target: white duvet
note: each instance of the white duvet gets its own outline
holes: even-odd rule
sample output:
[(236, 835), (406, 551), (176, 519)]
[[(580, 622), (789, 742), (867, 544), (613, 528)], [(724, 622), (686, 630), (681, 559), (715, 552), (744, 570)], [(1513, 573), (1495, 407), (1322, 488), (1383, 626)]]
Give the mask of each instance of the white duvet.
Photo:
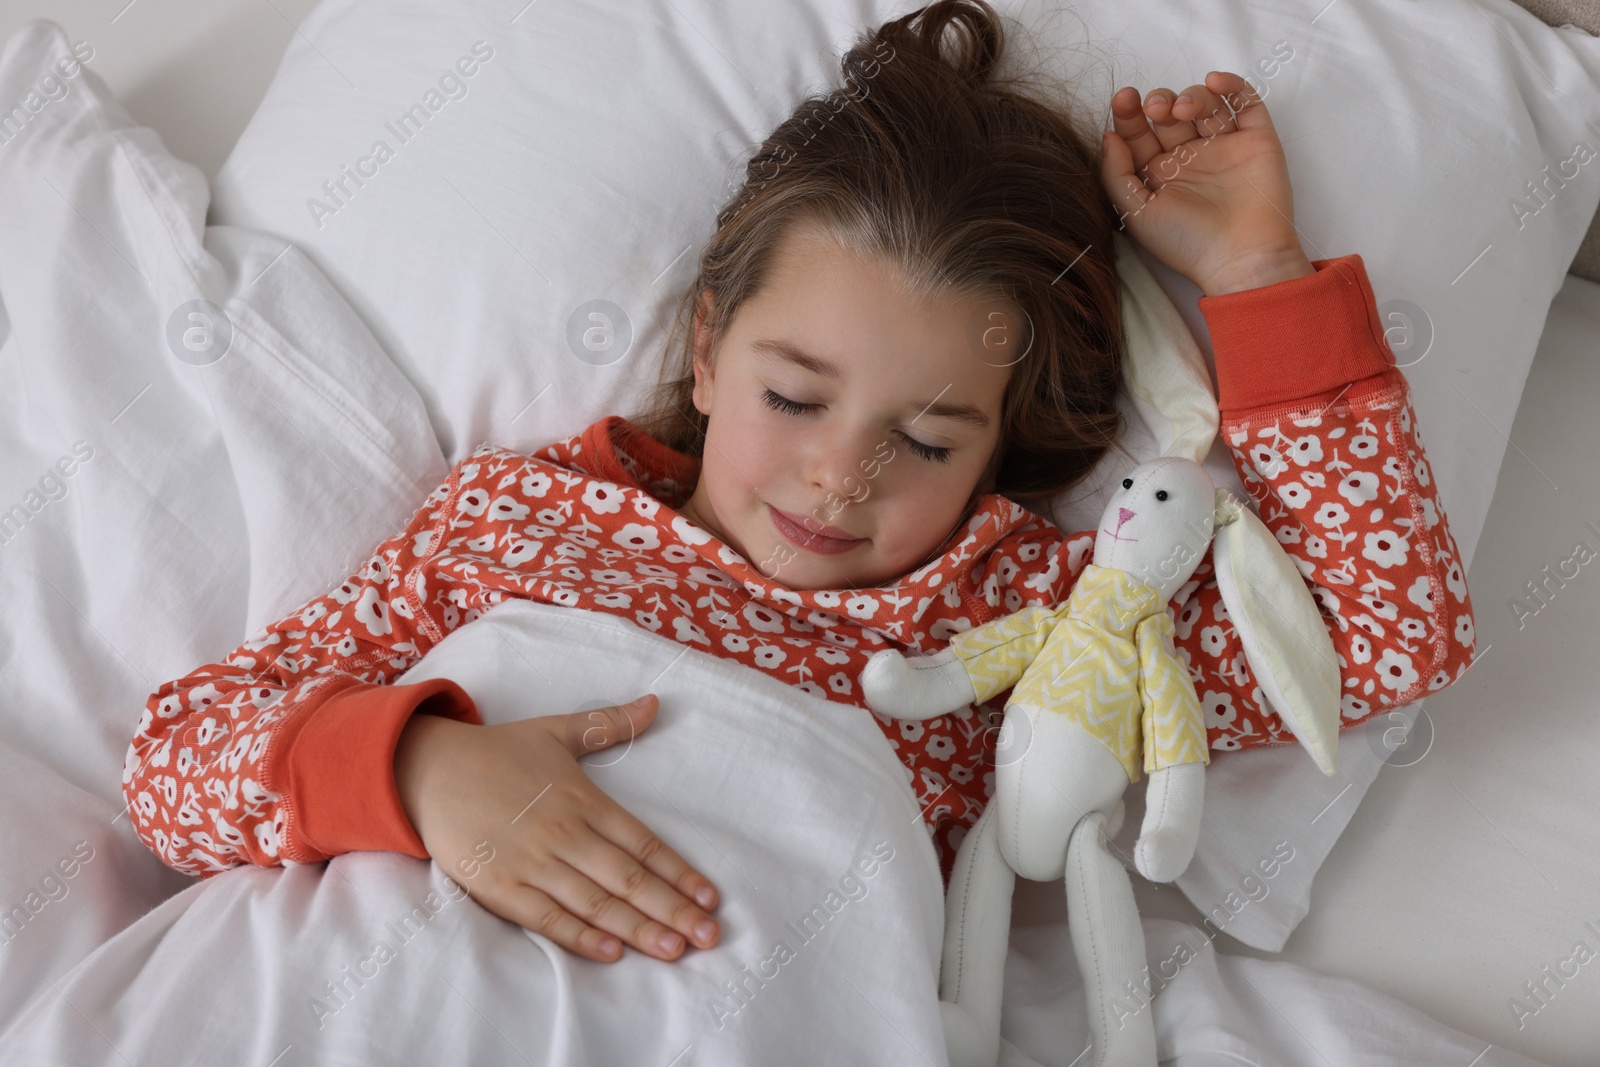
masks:
[[(81, 71), (0, 156), (0, 507), (24, 512), (0, 544), (0, 1065), (195, 1063), (943, 1064), (935, 991), (943, 914), (938, 869), (903, 769), (871, 718), (602, 615), (513, 602), (451, 635), (404, 679), (447, 675), (472, 693), (488, 722), (610, 703), (650, 689), (663, 697), (657, 721), (631, 745), (584, 758), (591, 776), (720, 886), (722, 943), (667, 964), (630, 951), (614, 965), (585, 962), (475, 905), (430, 862), (374, 851), (283, 869), (241, 868), (200, 883), (167, 869), (134, 837), (122, 808), (120, 770), (145, 696), (339, 581), (444, 477), (446, 465), (417, 394), (334, 287), (293, 247), (254, 231), (205, 226), (208, 188)], [(1478, 1043), (1368, 989), (1285, 965), (1221, 958), (1205, 947), (1174, 973), (1152, 1004), (1162, 1056), (1174, 1063), (1470, 1063)], [(1072, 1064), (1088, 1039), (1064, 925), (1016, 928), (1007, 976), (1006, 1063)], [(71, 45), (56, 28), (37, 24), (10, 40), (0, 61), (0, 99), (19, 99)], [(207, 363), (182, 344), (194, 300), (220, 311), (205, 328), (229, 331), (226, 353)], [(1172, 923), (1145, 921), (1154, 971), (1172, 956)], [(1492, 1049), (1478, 1064), (1527, 1063)]]

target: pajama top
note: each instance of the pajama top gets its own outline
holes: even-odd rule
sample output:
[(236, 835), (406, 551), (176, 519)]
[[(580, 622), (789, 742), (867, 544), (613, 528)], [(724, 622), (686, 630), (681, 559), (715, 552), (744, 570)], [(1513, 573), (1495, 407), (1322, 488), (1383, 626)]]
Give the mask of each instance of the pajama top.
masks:
[(1123, 570), (1086, 563), (1066, 602), (1058, 608), (1032, 607), (955, 635), (948, 644), (966, 668), (979, 703), (1009, 689), (1008, 705), (1021, 704), (1066, 717), (1102, 743), (1123, 765), (1131, 781), (1138, 781), (1141, 758), (1146, 772), (1184, 763), (1210, 763), (1203, 714), (1185, 664), (1177, 657), (1172, 640), (1175, 626), (1158, 589)]
[[(166, 864), (206, 877), (237, 866), (314, 862), (355, 849), (381, 849), (428, 857), (395, 791), (393, 754), (404, 723), (417, 711), (481, 723), (470, 694), (448, 678), (396, 686), (393, 681), (450, 632), (509, 597), (601, 611), (872, 715), (901, 761), (948, 882), (957, 847), (991, 796), (1003, 694), (925, 722), (894, 720), (866, 709), (856, 678), (870, 655), (884, 647), (931, 655), (959, 634), (1025, 607), (1060, 605), (1091, 561), (1095, 531), (1067, 532), (997, 493), (984, 496), (922, 565), (890, 586), (791, 591), (676, 510), (696, 485), (699, 461), (655, 441), (614, 415), (530, 455), (484, 445), (457, 463), (410, 519), (339, 586), (251, 636), (225, 657), (160, 686), (146, 701), (126, 756), (122, 781), (135, 832)], [(1222, 438), (1260, 516), (1297, 563), (1330, 628), (1343, 682), (1342, 725), (1356, 724), (1445, 687), (1468, 668), (1475, 643), (1473, 613), (1462, 569), (1421, 443), (1405, 377), (1393, 364), (1361, 258), (1355, 254), (1313, 262), (1313, 275), (1199, 301), (1215, 350)], [(1218, 592), (1209, 552), (1172, 601), (1175, 648), (1199, 696), (1211, 752), (1294, 741), (1263, 699)]]

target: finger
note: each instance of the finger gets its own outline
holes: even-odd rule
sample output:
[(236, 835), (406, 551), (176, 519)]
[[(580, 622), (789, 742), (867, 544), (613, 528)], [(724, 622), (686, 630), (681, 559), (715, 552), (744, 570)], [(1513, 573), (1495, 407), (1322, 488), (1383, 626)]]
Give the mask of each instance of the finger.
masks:
[[(687, 904), (691, 899), (708, 910), (718, 903), (718, 894), (713, 884), (618, 802), (596, 787), (593, 802), (586, 806), (585, 817), (590, 827), (622, 852), (631, 857), (662, 881), (675, 898)], [(654, 912), (671, 916), (677, 904), (673, 908)]]
[(1222, 96), (1234, 113), (1234, 121), (1238, 130), (1260, 129), (1275, 130), (1263, 100), (1249, 82), (1239, 75), (1229, 72), (1212, 71), (1207, 74), (1205, 82), (1210, 89)]
[[(681, 955), (686, 946), (685, 938), (667, 925), (643, 913), (561, 857), (559, 861), (547, 864), (538, 871), (539, 886), (524, 884), (548, 897), (582, 926), (613, 935), (640, 951), (659, 959), (672, 960)], [(584, 934), (557, 917), (545, 917), (546, 924), (572, 935), (580, 944)]]
[(1131, 154), (1130, 172), (1142, 172), (1152, 159), (1163, 151), (1160, 141), (1156, 136), (1145, 116), (1137, 90), (1130, 86), (1120, 90), (1112, 97), (1111, 106), (1114, 133), (1126, 144)]
[(1208, 138), (1237, 129), (1230, 110), (1221, 97), (1201, 83), (1187, 87), (1172, 106), (1172, 114), (1191, 122), (1202, 138)]
[(608, 748), (619, 743), (628, 743), (651, 722), (659, 706), (659, 699), (653, 694), (648, 694), (628, 704), (612, 706), (556, 717), (544, 717), (535, 721), (544, 722), (565, 742), (570, 753), (575, 757)]
[[(631, 907), (634, 911), (678, 932), (686, 940), (702, 948), (712, 948), (720, 938), (720, 928), (711, 916), (634, 858), (606, 839), (597, 834), (584, 836), (558, 855), (570, 866)], [(658, 843), (658, 850), (667, 847)]]
[(598, 962), (612, 962), (620, 957), (622, 942), (620, 938), (580, 920), (543, 890), (525, 883), (520, 883), (509, 890), (509, 896), (496, 902), (498, 906), (490, 909), (496, 914), (545, 937), (569, 951)]
[(1106, 132), (1103, 136), (1100, 170), (1102, 185), (1121, 219), (1137, 214), (1154, 194), (1146, 185), (1144, 180), (1134, 172), (1134, 156), (1128, 144), (1116, 132)]
[(1153, 123), (1156, 136), (1163, 149), (1169, 151), (1186, 142), (1197, 139), (1201, 136), (1192, 123), (1179, 119), (1172, 114), (1172, 105), (1178, 94), (1164, 87), (1150, 91), (1144, 102), (1144, 114)]

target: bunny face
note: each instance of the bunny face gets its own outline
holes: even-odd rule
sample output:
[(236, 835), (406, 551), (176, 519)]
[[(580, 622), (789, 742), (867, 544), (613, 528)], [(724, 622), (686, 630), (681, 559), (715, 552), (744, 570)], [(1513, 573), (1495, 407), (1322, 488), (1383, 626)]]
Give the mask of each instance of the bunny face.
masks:
[(1123, 570), (1159, 590), (1168, 601), (1190, 577), (1210, 545), (1215, 529), (1215, 487), (1202, 467), (1188, 459), (1164, 457), (1140, 465), (1122, 480), (1102, 515), (1092, 558), (1095, 565)]

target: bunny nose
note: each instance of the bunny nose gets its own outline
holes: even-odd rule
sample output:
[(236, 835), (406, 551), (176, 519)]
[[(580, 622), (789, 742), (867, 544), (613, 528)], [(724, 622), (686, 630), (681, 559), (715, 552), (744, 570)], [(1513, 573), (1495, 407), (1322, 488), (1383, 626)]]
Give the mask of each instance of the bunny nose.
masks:
[(1135, 516), (1135, 512), (1125, 507), (1119, 507), (1119, 524), (1124, 523)]

